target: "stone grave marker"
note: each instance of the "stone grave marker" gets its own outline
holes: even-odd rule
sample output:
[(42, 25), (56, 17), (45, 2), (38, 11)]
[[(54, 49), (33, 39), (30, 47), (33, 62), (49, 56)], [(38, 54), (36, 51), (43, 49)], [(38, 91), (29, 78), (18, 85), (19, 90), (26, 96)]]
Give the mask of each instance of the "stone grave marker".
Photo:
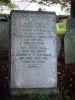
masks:
[(66, 33), (64, 39), (64, 44), (65, 58), (65, 63), (68, 64), (74, 64), (75, 62), (75, 46), (74, 48), (75, 44), (75, 19), (71, 19), (73, 20), (68, 21), (68, 29), (69, 29)]
[(75, 28), (71, 29), (66, 33), (64, 40), (64, 44), (65, 58), (65, 63), (68, 64), (74, 64), (75, 62)]
[(8, 50), (9, 48), (9, 22), (7, 21), (0, 21), (0, 50)]
[(10, 86), (11, 90), (16, 89), (25, 89), (30, 88), (28, 89), (35, 88), (57, 88), (57, 47), (56, 30), (56, 17), (55, 13), (51, 12), (45, 12), (21, 11), (12, 11), (11, 14), (11, 71)]
[(69, 19), (67, 22), (67, 26), (69, 30), (75, 28), (75, 18), (71, 18), (73, 19)]

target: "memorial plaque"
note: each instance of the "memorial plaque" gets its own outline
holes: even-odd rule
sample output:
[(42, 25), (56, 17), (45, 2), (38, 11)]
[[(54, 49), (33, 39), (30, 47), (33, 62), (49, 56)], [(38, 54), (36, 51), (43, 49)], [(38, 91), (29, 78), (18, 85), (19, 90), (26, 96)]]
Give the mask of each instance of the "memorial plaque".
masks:
[(74, 64), (75, 62), (75, 46), (74, 48), (75, 44), (75, 28), (73, 28), (69, 30), (65, 35), (64, 41), (64, 45), (65, 57), (65, 63), (68, 64)]
[(57, 87), (57, 47), (56, 30), (56, 17), (55, 13), (45, 12), (38, 12), (20, 11), (13, 11), (11, 14), (11, 80), (10, 82), (11, 88), (48, 88)]

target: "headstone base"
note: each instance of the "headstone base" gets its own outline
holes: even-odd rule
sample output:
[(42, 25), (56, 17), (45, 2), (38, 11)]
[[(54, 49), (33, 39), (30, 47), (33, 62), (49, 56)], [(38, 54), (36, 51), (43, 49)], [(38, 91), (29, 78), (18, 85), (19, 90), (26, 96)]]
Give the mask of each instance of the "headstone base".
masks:
[(57, 88), (52, 88), (48, 89), (50, 88), (46, 89), (45, 88), (41, 89), (40, 88), (38, 89), (11, 89), (11, 95), (20, 95), (18, 96), (23, 95), (35, 95), (37, 93), (42, 92), (40, 93), (51, 94), (55, 94), (59, 93), (59, 89)]
[(50, 89), (12, 89), (11, 91), (11, 95), (9, 100), (35, 100), (35, 95), (38, 93), (42, 93), (47, 94), (48, 98), (48, 100), (63, 100), (62, 96), (59, 94), (59, 89), (57, 88), (52, 89), (54, 88)]

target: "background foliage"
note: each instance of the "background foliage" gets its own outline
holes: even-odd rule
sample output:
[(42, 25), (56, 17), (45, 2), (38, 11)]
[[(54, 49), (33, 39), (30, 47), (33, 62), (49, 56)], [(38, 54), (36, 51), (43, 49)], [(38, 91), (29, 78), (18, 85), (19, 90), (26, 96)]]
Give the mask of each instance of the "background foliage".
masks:
[(1, 0), (1, 2), (6, 3), (10, 3), (12, 1), (8, 0)]
[[(65, 9), (66, 12), (70, 12), (71, 6), (71, 0), (31, 0), (34, 2), (39, 2), (37, 3), (49, 6), (52, 4), (60, 4), (61, 5), (61, 9)], [(28, 1), (29, 1), (30, 0), (28, 0)]]
[(71, 3), (71, 0), (32, 0), (33, 2), (37, 2), (36, 1), (41, 3), (45, 2), (43, 3), (50, 3), (48, 4), (54, 3), (58, 4), (58, 3), (63, 5), (66, 6), (68, 6), (66, 5)]

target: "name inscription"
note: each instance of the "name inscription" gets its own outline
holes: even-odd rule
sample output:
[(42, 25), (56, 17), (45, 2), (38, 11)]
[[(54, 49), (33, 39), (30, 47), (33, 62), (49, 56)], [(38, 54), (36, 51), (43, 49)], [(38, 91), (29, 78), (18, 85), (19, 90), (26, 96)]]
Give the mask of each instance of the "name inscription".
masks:
[(54, 13), (42, 12), (28, 12), (14, 11), (11, 15), (11, 88), (43, 88), (56, 87), (57, 85), (57, 57), (56, 34), (56, 17)]
[[(48, 21), (46, 15), (42, 16), (40, 20), (40, 17), (39, 20), (38, 19), (37, 21), (35, 17), (31, 17), (29, 16), (26, 18), (22, 17), (24, 18), (21, 17), (20, 19), (20, 23), (18, 23), (18, 25), (16, 29), (16, 31), (14, 31), (14, 33), (12, 37), (12, 38), (15, 42), (16, 43), (16, 47), (15, 48), (17, 49), (15, 53), (15, 51), (12, 51), (12, 57), (14, 53), (15, 57), (15, 61), (16, 60), (18, 59), (21, 62), (26, 64), (29, 67), (38, 67), (43, 65), (41, 64), (43, 64), (54, 54), (50, 54), (52, 53), (50, 49), (51, 49), (51, 45), (53, 44), (50, 44), (51, 40), (51, 39), (54, 35), (54, 33), (52, 33), (52, 29), (56, 26), (52, 23), (52, 19), (51, 18), (49, 22), (49, 20)], [(19, 16), (16, 20), (17, 23), (19, 20)], [(53, 42), (55, 42), (54, 39)], [(43, 20), (42, 18), (43, 17)], [(50, 22), (51, 21), (51, 24)]]

